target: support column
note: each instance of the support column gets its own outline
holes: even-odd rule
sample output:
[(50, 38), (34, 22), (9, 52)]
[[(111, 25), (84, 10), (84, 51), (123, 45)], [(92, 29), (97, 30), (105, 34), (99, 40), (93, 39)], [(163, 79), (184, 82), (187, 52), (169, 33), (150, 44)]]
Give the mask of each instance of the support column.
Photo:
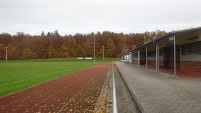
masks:
[(174, 77), (176, 77), (176, 66), (177, 68), (176, 63), (176, 43), (175, 34), (174, 36)]
[(147, 67), (147, 46), (146, 48), (146, 69)]
[(158, 55), (158, 51), (157, 53), (158, 47), (156, 43), (156, 56), (155, 54), (156, 58), (156, 67), (155, 65), (156, 69), (156, 72), (158, 72), (157, 67), (158, 69), (158, 57), (157, 59)]
[(140, 49), (138, 52), (138, 68), (140, 65)]
[(157, 43), (158, 49), (158, 55), (157, 53), (158, 57), (158, 65), (157, 63), (158, 67), (157, 69), (159, 69), (157, 71), (159, 72), (160, 60), (160, 56), (159, 58), (160, 54), (159, 56), (159, 49), (160, 51), (159, 47), (159, 43)]
[(135, 52), (134, 50), (133, 60), (133, 64), (135, 64)]

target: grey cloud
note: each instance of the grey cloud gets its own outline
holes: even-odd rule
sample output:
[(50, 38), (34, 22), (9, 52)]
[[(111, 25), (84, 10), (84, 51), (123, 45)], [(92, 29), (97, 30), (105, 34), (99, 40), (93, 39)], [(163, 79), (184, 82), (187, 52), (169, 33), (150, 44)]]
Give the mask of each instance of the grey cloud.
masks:
[(47, 32), (49, 31), (53, 31), (57, 29), (64, 34), (75, 33), (87, 33), (107, 30), (117, 32), (122, 32), (126, 33), (133, 32), (137, 32), (152, 31), (156, 28), (163, 30), (168, 31), (179, 29), (183, 29), (191, 27), (196, 27), (201, 26), (201, 17), (200, 12), (201, 8), (199, 5), (201, 1), (199, 0), (147, 0), (0, 0), (0, 32), (7, 32), (13, 34), (17, 32), (23, 32), (37, 35), (41, 33), (42, 30)]

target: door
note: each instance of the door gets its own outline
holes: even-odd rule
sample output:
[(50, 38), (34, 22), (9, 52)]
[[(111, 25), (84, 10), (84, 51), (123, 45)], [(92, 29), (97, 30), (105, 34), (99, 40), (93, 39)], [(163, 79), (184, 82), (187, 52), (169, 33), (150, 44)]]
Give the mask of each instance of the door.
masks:
[[(164, 53), (164, 64), (165, 68), (173, 69), (174, 67), (174, 48), (172, 45), (171, 47), (167, 47), (164, 49), (166, 53), (165, 55)], [(180, 46), (176, 46), (176, 65), (177, 67), (175, 68), (179, 69), (180, 65)]]

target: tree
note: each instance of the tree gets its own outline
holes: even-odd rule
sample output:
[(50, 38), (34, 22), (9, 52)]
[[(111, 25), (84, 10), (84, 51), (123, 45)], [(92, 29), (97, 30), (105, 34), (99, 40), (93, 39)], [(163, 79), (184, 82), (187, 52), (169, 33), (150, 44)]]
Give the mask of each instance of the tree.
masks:
[(60, 49), (59, 56), (63, 58), (68, 57), (69, 52), (68, 54), (69, 50), (69, 49), (66, 43), (62, 44)]
[(12, 36), (11, 35), (7, 33), (2, 33), (4, 34), (0, 34), (0, 43), (4, 45), (6, 47), (9, 43), (13, 43)]
[(96, 39), (96, 53), (97, 57), (102, 57), (103, 55), (103, 46), (105, 46), (103, 43), (101, 35), (100, 31), (99, 33), (98, 31), (95, 37)]
[(55, 30), (53, 34), (55, 35), (53, 36), (60, 36), (58, 32), (58, 30)]
[(22, 52), (23, 57), (21, 58), (26, 59), (32, 59), (38, 57), (28, 48), (24, 48)]
[(114, 57), (115, 55), (115, 45), (113, 44), (113, 40), (111, 39), (110, 38), (107, 42), (106, 56), (109, 57)]
[(15, 56), (18, 54), (16, 48), (17, 47), (13, 44), (9, 44), (7, 45), (8, 49), (7, 48), (8, 52), (7, 50), (8, 59), (16, 59), (19, 58)]
[(42, 30), (41, 37), (44, 37), (45, 35), (45, 34)]
[[(31, 36), (22, 32), (17, 32), (16, 35), (11, 35), (7, 33), (4, 33), (0, 34), (0, 60), (6, 59), (5, 58), (5, 47), (8, 47), (8, 58), (10, 59), (33, 58), (45, 58), (66, 57), (89, 56), (93, 56), (94, 39), (94, 35), (96, 39), (96, 56), (101, 57), (103, 56), (103, 45), (105, 49), (104, 52), (106, 57), (120, 57), (122, 49), (128, 50), (130, 51), (136, 47), (138, 45), (144, 42), (145, 37), (146, 41), (150, 40), (157, 35), (156, 34), (155, 32), (135, 33), (126, 34), (120, 33), (115, 33), (107, 31), (105, 31), (101, 33), (100, 32), (87, 34), (82, 34), (78, 33), (72, 36), (73, 35), (60, 36), (58, 32), (58, 30), (57, 30), (53, 32), (48, 32), (46, 36), (43, 30), (40, 36)], [(157, 37), (164, 35), (166, 32), (162, 31), (158, 31)]]
[[(118, 39), (116, 44), (118, 45), (116, 45), (117, 49), (116, 47), (117, 56), (120, 57), (121, 55), (121, 51), (124, 49), (128, 49), (127, 45), (126, 41), (127, 42), (126, 36), (122, 33), (118, 34), (117, 40)], [(119, 44), (120, 44), (120, 45), (119, 46)]]
[(89, 41), (87, 41), (83, 43), (82, 46), (82, 54), (85, 58), (86, 57), (92, 56), (92, 50), (91, 45)]
[(54, 48), (52, 44), (48, 47), (48, 58), (55, 58), (57, 54), (55, 53), (57, 53)]
[(69, 45), (69, 54), (72, 58), (73, 57), (77, 56), (77, 51), (78, 47), (76, 43), (76, 40), (75, 39), (71, 37), (70, 39), (69, 37), (68, 47)]
[(5, 46), (4, 45), (0, 43), (0, 60), (6, 59), (5, 58)]
[(49, 31), (47, 34), (47, 37), (51, 37), (51, 33)]

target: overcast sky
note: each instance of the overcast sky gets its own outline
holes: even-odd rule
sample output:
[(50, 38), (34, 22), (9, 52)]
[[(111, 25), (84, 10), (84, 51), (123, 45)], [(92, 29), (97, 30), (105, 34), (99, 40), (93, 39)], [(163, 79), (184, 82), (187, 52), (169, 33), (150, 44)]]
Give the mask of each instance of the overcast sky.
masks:
[(22, 32), (27, 33), (31, 35), (39, 35), (43, 30), (46, 34), (48, 31), (52, 32), (56, 30), (62, 35), (80, 33), (88, 33), (100, 31), (101, 32), (106, 30), (111, 32), (136, 33), (142, 33), (146, 31), (153, 31), (157, 28), (160, 30), (164, 30), (168, 32), (175, 30), (190, 28), (195, 27), (201, 27), (201, 0), (0, 0), (0, 33), (6, 32), (11, 34), (15, 34), (17, 32)]

